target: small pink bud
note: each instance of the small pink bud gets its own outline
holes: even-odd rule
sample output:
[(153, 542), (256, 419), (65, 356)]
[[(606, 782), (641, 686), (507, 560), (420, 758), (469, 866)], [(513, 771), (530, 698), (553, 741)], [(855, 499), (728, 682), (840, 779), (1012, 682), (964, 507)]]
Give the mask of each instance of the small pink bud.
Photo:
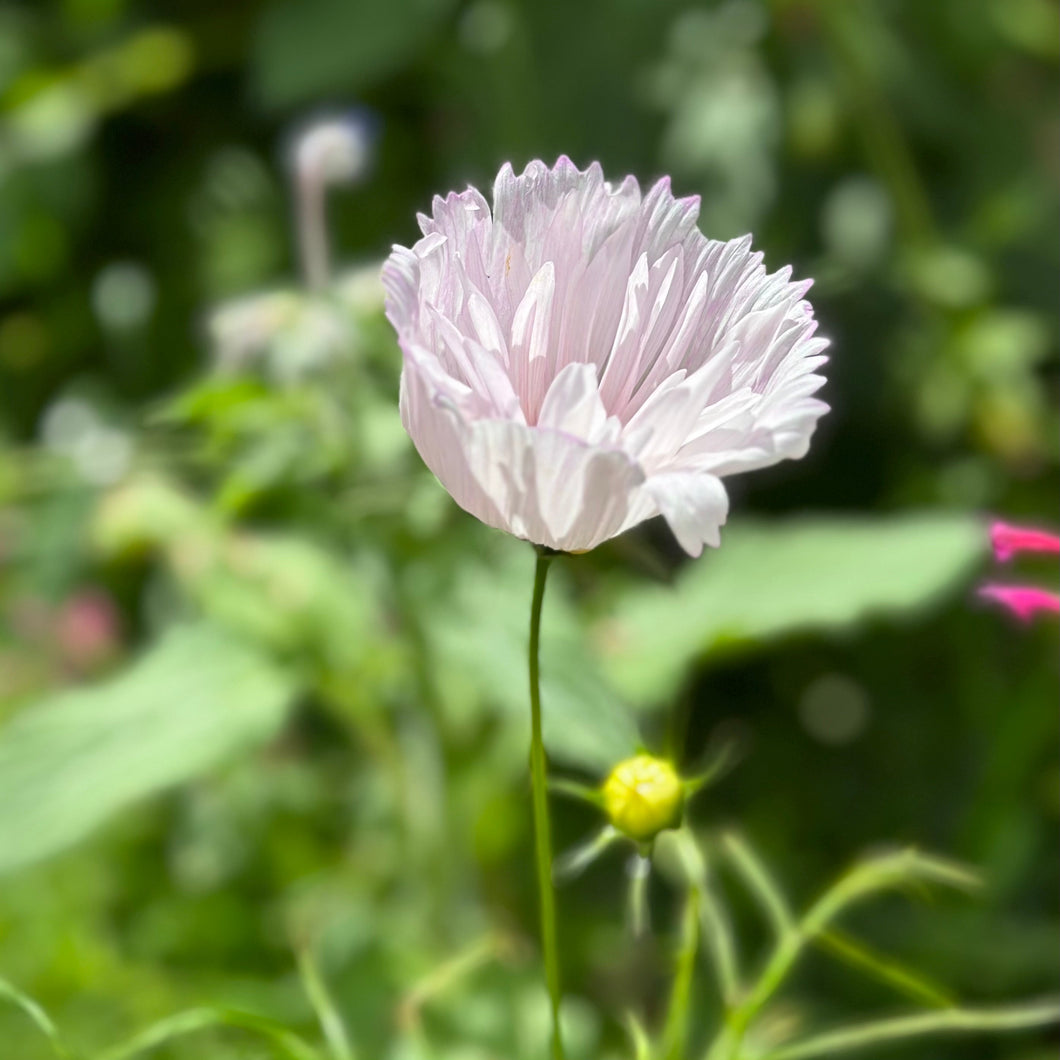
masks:
[(980, 587), (979, 596), (996, 601), (1016, 615), (1022, 622), (1030, 622), (1038, 612), (1060, 613), (1060, 595), (1034, 587), (1008, 586), (990, 584)]
[(1036, 529), (1013, 526), (999, 521), (992, 524), (990, 530), (991, 542), (996, 559), (1001, 562), (1006, 562), (1019, 552), (1027, 551), (1036, 552), (1060, 553), (1060, 536)]

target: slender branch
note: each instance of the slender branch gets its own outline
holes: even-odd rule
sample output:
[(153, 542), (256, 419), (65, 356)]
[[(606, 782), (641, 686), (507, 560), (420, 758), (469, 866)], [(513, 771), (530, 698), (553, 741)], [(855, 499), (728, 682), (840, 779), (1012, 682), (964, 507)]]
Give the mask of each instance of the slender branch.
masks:
[(309, 947), (307, 946), (298, 951), (297, 958), (299, 971), (305, 991), (316, 1014), (333, 1060), (354, 1060), (355, 1052), (347, 1029)]
[(497, 956), (502, 944), (497, 936), (489, 934), (472, 942), (469, 946), (432, 971), (412, 987), (399, 1004), (397, 1011), (399, 1025), (406, 1031), (419, 1025), (422, 1008), (431, 1000), (441, 994)]
[(780, 935), (755, 983), (730, 1014), (727, 1025), (719, 1034), (707, 1055), (712, 1060), (722, 1057), (736, 1057), (748, 1027), (785, 980), (807, 945), (816, 940), (835, 918), (849, 906), (866, 897), (892, 887), (917, 882), (933, 882), (955, 887), (975, 887), (978, 882), (976, 877), (962, 866), (908, 849), (870, 858), (856, 864), (823, 894), (793, 928)]
[(531, 611), (528, 659), (531, 709), (531, 750), (530, 754), (536, 869), (540, 909), (540, 925), (546, 982), (550, 998), (552, 1021), (551, 1051), (554, 1060), (565, 1060), (560, 1021), (561, 994), (554, 894), (552, 876), (551, 834), (548, 802), (546, 762), (542, 731), (542, 717), (540, 695), (540, 628), (546, 577), (552, 557), (550, 553), (539, 550), (537, 554)]
[(768, 1053), (764, 1060), (799, 1060), (852, 1050), (910, 1037), (937, 1033), (1024, 1029), (1060, 1023), (1060, 1004), (1052, 1001), (1015, 1008), (988, 1010), (952, 1009), (887, 1019), (822, 1033)]
[(957, 998), (919, 972), (906, 967), (896, 960), (871, 948), (863, 942), (843, 932), (833, 929), (821, 931), (814, 941), (818, 947), (871, 977), (924, 1006), (942, 1009), (955, 1008), (958, 1004)]
[(755, 895), (772, 924), (777, 937), (783, 937), (796, 930), (795, 920), (786, 900), (764, 865), (749, 845), (735, 833), (728, 833), (723, 837), (722, 847)]
[(734, 1005), (741, 991), (740, 978), (732, 929), (724, 906), (711, 886), (706, 862), (690, 830), (682, 828), (666, 835), (672, 836), (680, 864), (689, 888), (698, 892), (700, 907), (700, 922), (706, 947), (710, 955), (724, 1006), (728, 1009)]

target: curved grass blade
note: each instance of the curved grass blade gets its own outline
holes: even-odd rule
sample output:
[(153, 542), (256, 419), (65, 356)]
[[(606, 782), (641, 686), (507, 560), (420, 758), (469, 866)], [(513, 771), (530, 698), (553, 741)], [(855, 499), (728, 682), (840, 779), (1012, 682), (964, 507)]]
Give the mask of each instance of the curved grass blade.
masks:
[(0, 978), (0, 999), (8, 1001), (21, 1010), (48, 1040), (55, 1055), (65, 1060), (72, 1060), (73, 1055), (63, 1043), (57, 1028), (42, 1006), (5, 979)]
[(859, 940), (841, 931), (830, 929), (820, 933), (814, 940), (819, 947), (851, 966), (860, 970), (880, 982), (888, 985), (911, 1000), (930, 1007), (947, 1009), (955, 1007), (958, 1003), (956, 997), (921, 973), (908, 968), (894, 959), (878, 952)]
[(1045, 1026), (1060, 1022), (1060, 1003), (1052, 1001), (1035, 1004), (994, 1010), (952, 1009), (876, 1021), (825, 1032), (767, 1053), (763, 1060), (801, 1060), (849, 1052), (888, 1042), (934, 1034), (987, 1031), (1007, 1031)]
[(323, 1060), (320, 1053), (292, 1031), (276, 1021), (255, 1014), (220, 1006), (203, 1006), (169, 1016), (149, 1026), (124, 1043), (104, 1053), (98, 1060), (125, 1060), (145, 1054), (177, 1038), (204, 1030), (230, 1028), (252, 1032), (270, 1041), (287, 1060)]
[(297, 953), (299, 974), (306, 994), (312, 1005), (332, 1056), (333, 1060), (355, 1060), (355, 1051), (345, 1024), (337, 1008), (325, 981), (308, 946)]

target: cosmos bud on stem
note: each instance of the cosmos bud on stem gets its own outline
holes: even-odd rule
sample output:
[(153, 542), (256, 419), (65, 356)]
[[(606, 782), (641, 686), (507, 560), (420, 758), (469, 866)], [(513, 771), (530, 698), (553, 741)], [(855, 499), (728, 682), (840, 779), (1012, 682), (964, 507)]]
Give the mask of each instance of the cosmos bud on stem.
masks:
[(661, 831), (679, 826), (682, 820), (685, 798), (685, 785), (669, 760), (646, 754), (639, 754), (617, 764), (608, 776), (601, 788), (604, 808), (613, 827), (638, 843), (649, 843)]

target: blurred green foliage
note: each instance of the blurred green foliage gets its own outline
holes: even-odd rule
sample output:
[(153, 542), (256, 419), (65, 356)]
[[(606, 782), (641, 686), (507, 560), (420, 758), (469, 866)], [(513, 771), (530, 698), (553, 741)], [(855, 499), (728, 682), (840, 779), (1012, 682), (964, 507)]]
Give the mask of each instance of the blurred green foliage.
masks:
[[(986, 889), (925, 908), (890, 901), (855, 911), (847, 925), (866, 944), (976, 1003), (1037, 996), (1057, 985), (1060, 777), (1056, 754), (1056, 626), (1020, 630), (971, 604), (970, 588), (985, 557), (984, 513), (1057, 524), (1058, 353), (1056, 320), (1060, 19), (1051, 0), (605, 0), (529, 5), (507, 0), (253, 0), (231, 5), (124, 0), (0, 2), (0, 908), (0, 976), (44, 1004), (66, 1042), (87, 1056), (185, 1008), (188, 1034), (154, 1049), (167, 1060), (298, 1055), (281, 1026), (319, 1043), (335, 1007), (362, 1057), (486, 1059), (542, 1056), (548, 1019), (537, 967), (526, 760), (525, 637), (533, 554), (457, 511), (411, 450), (396, 414), (400, 357), (382, 314), (377, 263), (436, 192), (489, 181), (504, 159), (600, 158), (608, 175), (672, 173), (678, 191), (703, 195), (703, 231), (723, 238), (751, 229), (768, 262), (817, 278), (813, 304), (833, 345), (825, 421), (808, 458), (733, 482), (735, 517), (721, 551), (685, 564), (662, 528), (650, 526), (557, 567), (546, 601), (543, 652), (545, 736), (556, 767), (591, 784), (643, 741), (694, 771), (719, 745), (738, 749), (739, 765), (695, 802), (691, 820), (709, 839), (735, 819), (802, 905), (865, 845), (888, 840), (938, 849), (980, 868)], [(613, 850), (559, 894), (573, 1056), (628, 1057), (625, 1013), (659, 1027), (681, 934), (680, 894), (663, 878), (650, 885), (655, 935), (632, 942), (623, 923), (628, 878)], [(334, 257), (349, 262), (327, 291), (309, 298), (297, 280), (287, 145), (305, 118), (357, 106), (375, 127), (375, 159), (366, 180), (329, 201)], [(880, 989), (811, 954), (770, 1015), (777, 1035), (880, 1006)], [(910, 1058), (1050, 1056), (1047, 1033), (894, 1047)], [(0, 1007), (0, 1060), (52, 1056), (32, 1008)], [(556, 801), (557, 847), (573, 847), (600, 824), (589, 807)], [(749, 955), (765, 937), (729, 876), (721, 884)], [(713, 996), (697, 976), (690, 1033), (704, 1045)], [(276, 1020), (240, 1031), (237, 1010)]]

